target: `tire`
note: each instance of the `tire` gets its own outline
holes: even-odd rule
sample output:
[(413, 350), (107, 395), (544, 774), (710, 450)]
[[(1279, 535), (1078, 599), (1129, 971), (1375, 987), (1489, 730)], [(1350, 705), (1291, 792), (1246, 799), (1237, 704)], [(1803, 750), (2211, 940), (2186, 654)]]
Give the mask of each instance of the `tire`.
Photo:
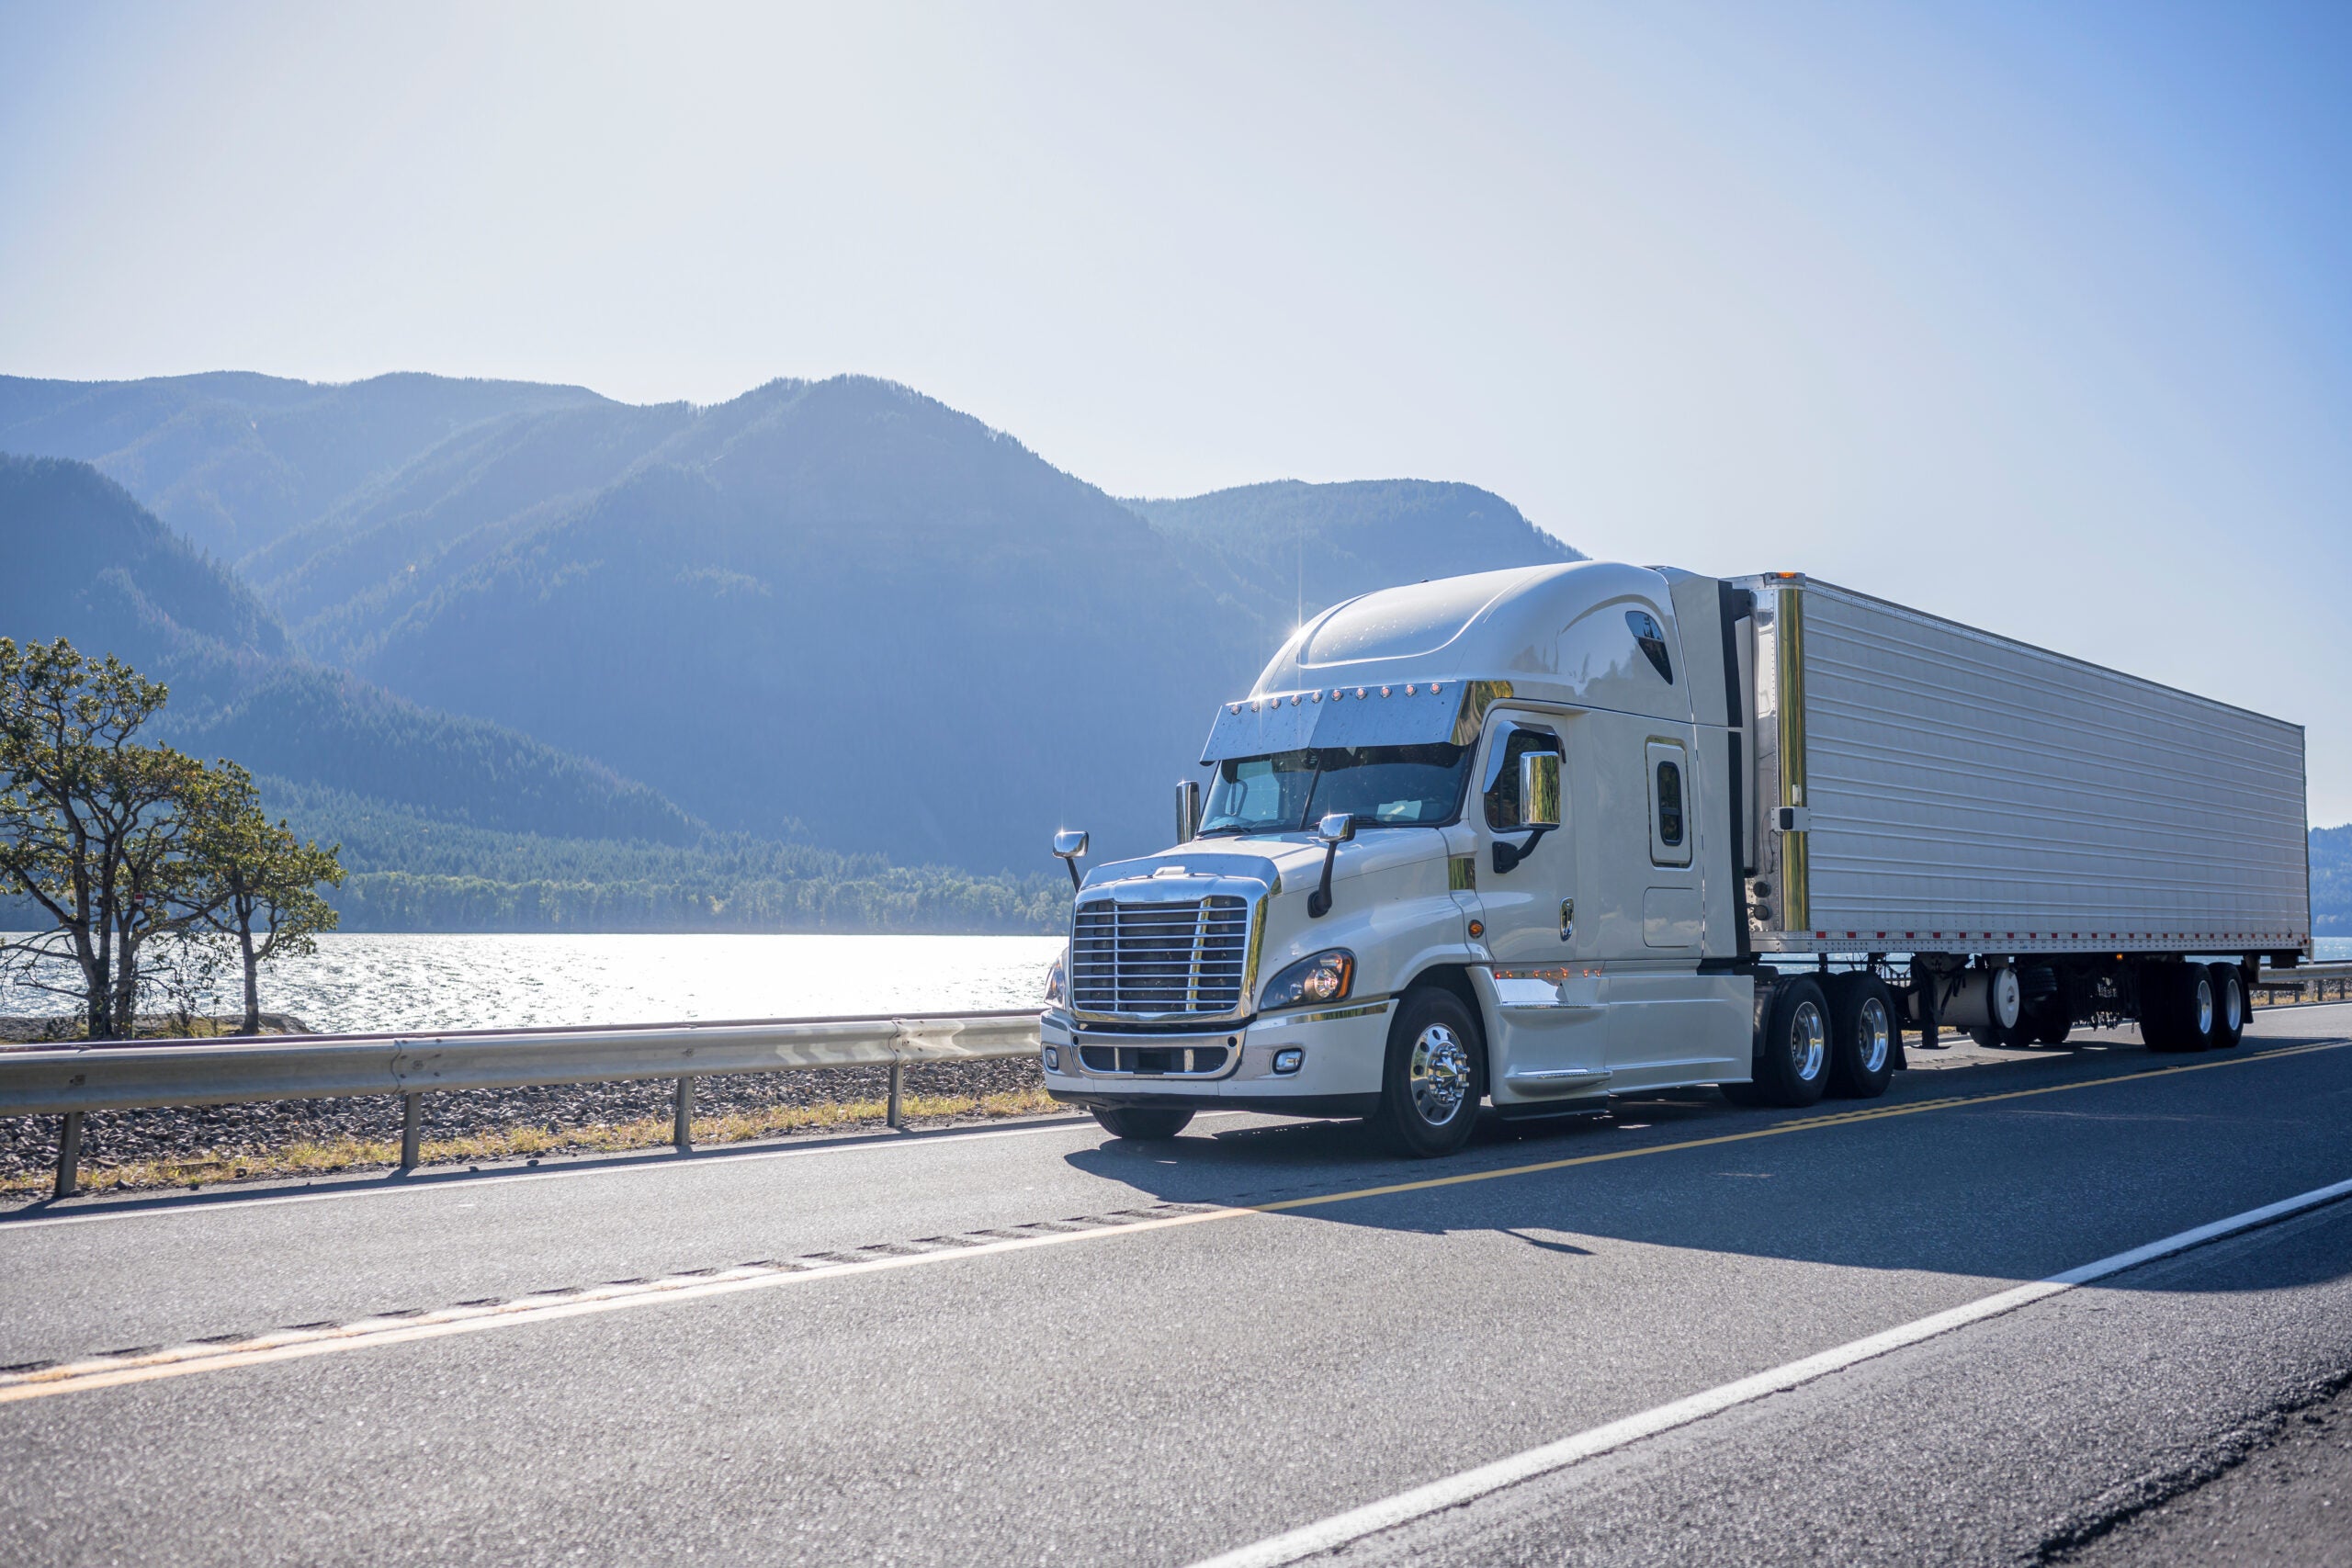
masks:
[(1117, 1138), (1148, 1142), (1172, 1139), (1189, 1124), (1194, 1114), (1193, 1110), (1126, 1107), (1115, 1109), (1097, 1108), (1091, 1113), (1104, 1129)]
[(1856, 972), (1833, 976), (1826, 987), (1830, 1029), (1830, 1056), (1826, 1094), (1835, 1098), (1867, 1099), (1883, 1096), (1892, 1080), (1899, 1024), (1890, 991), (1873, 974)]
[(1777, 985), (1756, 1055), (1754, 1085), (1763, 1103), (1786, 1108), (1807, 1107), (1821, 1099), (1828, 1084), (1831, 1046), (1828, 1001), (1819, 984), (1811, 976), (1798, 976)]
[(1387, 1044), (1382, 1100), (1372, 1123), (1393, 1151), (1418, 1158), (1442, 1157), (1462, 1149), (1474, 1132), (1486, 1089), (1485, 1044), (1478, 1021), (1468, 1007), (1451, 992), (1432, 986), (1409, 992), (1392, 1022)]
[(2037, 1044), (2055, 1046), (2065, 1043), (2070, 1032), (2071, 1023), (2063, 1001), (2046, 1008), (2035, 1016), (2030, 1025), (2030, 1042)]
[(2213, 1024), (2216, 1012), (2214, 978), (2206, 965), (2168, 963), (2154, 967), (2143, 981), (2142, 1030), (2150, 1051), (2178, 1053), (2203, 1051), (2213, 1043)]
[(2171, 993), (2165, 965), (2150, 964), (2141, 966), (2137, 972), (2138, 1023), (2146, 1050), (2160, 1053), (2176, 1050)]
[(2210, 1042), (2214, 1048), (2224, 1049), (2235, 1047), (2242, 1037), (2247, 1011), (2243, 973), (2236, 964), (2216, 964), (2208, 967), (2214, 988), (2215, 1007), (2215, 1023)]

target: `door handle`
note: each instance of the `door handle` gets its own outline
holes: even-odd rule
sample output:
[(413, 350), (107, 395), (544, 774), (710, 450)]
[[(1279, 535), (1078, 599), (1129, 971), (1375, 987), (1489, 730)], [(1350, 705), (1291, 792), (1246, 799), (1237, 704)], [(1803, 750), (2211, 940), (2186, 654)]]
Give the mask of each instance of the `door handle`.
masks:
[(1575, 901), (1571, 898), (1562, 900), (1559, 908), (1560, 924), (1559, 936), (1562, 942), (1573, 941), (1574, 934), (1574, 921)]

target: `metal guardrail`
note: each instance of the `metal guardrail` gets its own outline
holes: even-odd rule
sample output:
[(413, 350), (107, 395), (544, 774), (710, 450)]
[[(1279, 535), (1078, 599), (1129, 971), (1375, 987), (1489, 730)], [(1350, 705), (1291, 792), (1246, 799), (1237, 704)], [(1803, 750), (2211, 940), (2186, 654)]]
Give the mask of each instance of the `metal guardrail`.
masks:
[(2352, 963), (2323, 963), (2300, 966), (2290, 971), (2263, 970), (2250, 991), (2255, 998), (2267, 998), (2268, 1005), (2281, 1005), (2277, 998), (2283, 993), (2298, 1001), (2352, 1000)]
[(323, 1035), (225, 1042), (40, 1045), (0, 1049), (0, 1116), (62, 1115), (56, 1194), (68, 1197), (76, 1189), (83, 1116), (92, 1111), (391, 1094), (403, 1097), (401, 1169), (418, 1164), (422, 1097), (425, 1092), (675, 1078), (673, 1144), (682, 1153), (691, 1148), (695, 1080), (703, 1076), (845, 1067), (888, 1068), (888, 1124), (902, 1126), (902, 1077), (906, 1066), (1020, 1058), (1039, 1050), (1039, 1010), (1004, 1011), (483, 1032)]

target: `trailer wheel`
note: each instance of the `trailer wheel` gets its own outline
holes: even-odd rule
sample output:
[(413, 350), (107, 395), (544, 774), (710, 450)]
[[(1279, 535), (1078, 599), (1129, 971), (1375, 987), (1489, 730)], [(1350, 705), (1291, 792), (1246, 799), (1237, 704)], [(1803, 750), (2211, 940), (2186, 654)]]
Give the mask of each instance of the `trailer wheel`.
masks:
[(1387, 1047), (1382, 1100), (1372, 1123), (1393, 1150), (1416, 1157), (1438, 1157), (1459, 1151), (1473, 1134), (1486, 1089), (1484, 1041), (1476, 1016), (1459, 998), (1447, 990), (1430, 985), (1408, 992), (1392, 1021)]
[(1173, 1138), (1188, 1125), (1194, 1113), (1192, 1110), (1141, 1107), (1096, 1108), (1091, 1112), (1101, 1125), (1115, 1137), (1137, 1141), (1159, 1141)]
[(1757, 1059), (1754, 1086), (1762, 1103), (1791, 1108), (1810, 1105), (1820, 1100), (1827, 1086), (1831, 1055), (1831, 1032), (1827, 999), (1818, 983), (1808, 976), (1786, 980), (1776, 987)]
[(2215, 964), (2209, 967), (2215, 996), (2214, 1025), (2211, 1043), (2217, 1048), (2233, 1048), (2242, 1037), (2246, 1010), (2242, 971), (2235, 964)]
[(1891, 995), (1876, 976), (1864, 972), (1852, 972), (1830, 977), (1826, 988), (1831, 1035), (1826, 1094), (1838, 1098), (1877, 1098), (1884, 1093), (1893, 1079), (1896, 1023)]
[(2054, 1046), (2064, 1043), (2070, 1034), (2071, 1021), (2062, 998), (2047, 1006), (2032, 1019), (2030, 1025), (2031, 1040), (2033, 1043)]
[(2164, 963), (2146, 970), (2143, 981), (2142, 1032), (2149, 1050), (2168, 1053), (2196, 1052), (2206, 1049), (2213, 1043), (2216, 1005), (2214, 979), (2210, 970), (2199, 964)]

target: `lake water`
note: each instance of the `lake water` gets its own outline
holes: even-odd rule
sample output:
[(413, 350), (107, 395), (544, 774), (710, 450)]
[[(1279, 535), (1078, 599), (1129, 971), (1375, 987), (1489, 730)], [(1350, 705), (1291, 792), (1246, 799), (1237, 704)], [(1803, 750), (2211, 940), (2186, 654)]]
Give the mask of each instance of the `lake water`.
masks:
[[(1057, 937), (783, 934), (330, 934), (320, 938), (314, 957), (281, 959), (262, 971), (262, 1005), (328, 1032), (507, 1027), (1008, 1009), (1043, 1004), (1046, 973), (1062, 943)], [(0, 1015), (67, 1011), (62, 1001), (0, 985)], [(212, 1010), (232, 1013), (240, 1003), (223, 996)]]
[[(329, 1032), (505, 1027), (1006, 1009), (1042, 1004), (1046, 972), (1062, 944), (1058, 937), (827, 935), (332, 934), (320, 938), (315, 957), (284, 959), (263, 972), (263, 1005)], [(61, 1000), (0, 986), (0, 1015), (65, 1011)], [(2317, 938), (2316, 958), (2352, 961), (2352, 938)], [(233, 1012), (237, 1001), (222, 996), (212, 1010)]]

